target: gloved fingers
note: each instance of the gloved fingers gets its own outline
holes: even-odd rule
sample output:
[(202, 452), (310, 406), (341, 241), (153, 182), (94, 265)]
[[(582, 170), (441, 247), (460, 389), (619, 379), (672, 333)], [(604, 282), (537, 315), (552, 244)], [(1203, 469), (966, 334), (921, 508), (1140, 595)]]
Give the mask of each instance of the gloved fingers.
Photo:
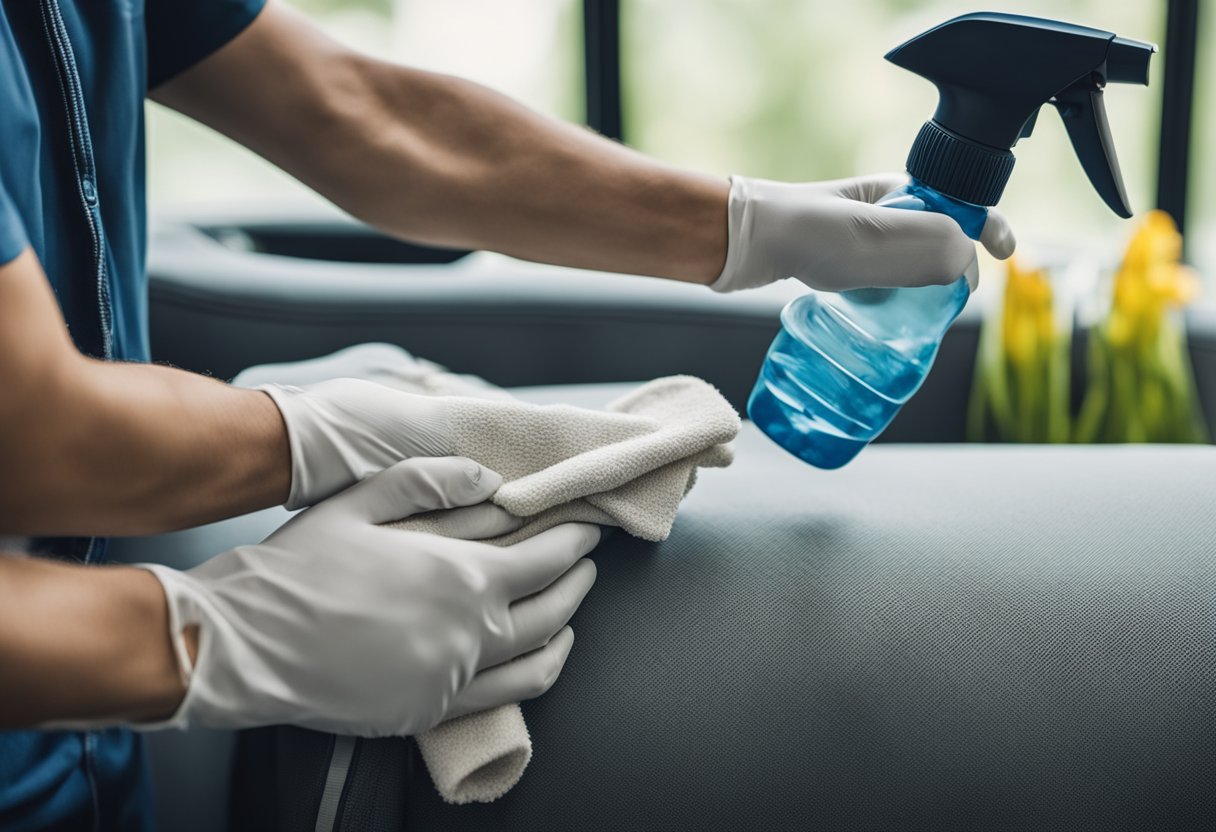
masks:
[(887, 194), (907, 184), (908, 178), (907, 173), (883, 172), (838, 180), (828, 183), (839, 196), (859, 202), (874, 203)]
[(436, 527), (432, 531), (445, 537), (473, 541), (497, 537), (519, 529), (527, 522), (525, 518), (521, 518), (490, 502), (483, 502), (475, 505), (460, 507), (436, 513), (433, 517)]
[(497, 561), (509, 599), (513, 601), (533, 595), (548, 586), (568, 571), (574, 563), (590, 552), (599, 542), (601, 534), (598, 526), (586, 523), (566, 523), (549, 529), (528, 539), (503, 549)]
[(370, 523), (378, 524), (401, 519), (423, 512), (476, 504), (488, 499), (503, 482), (500, 475), (465, 457), (435, 457), (404, 460), (354, 485), (317, 506), (327, 511), (345, 510)]
[(574, 638), (572, 629), (566, 625), (545, 646), (516, 659), (482, 671), (475, 676), (468, 686), (455, 697), (445, 716), (448, 719), (500, 706), (538, 697), (550, 689), (560, 674), (573, 645)]
[(866, 286), (901, 287), (951, 283), (963, 276), (975, 256), (974, 243), (963, 232), (955, 220), (943, 214), (883, 207), (859, 206), (854, 239), (860, 249), (859, 255), (866, 263), (862, 273), (867, 274)]
[(483, 666), (491, 666), (535, 650), (549, 642), (559, 630), (567, 624), (579, 607), (596, 580), (596, 565), (590, 560), (584, 557), (559, 578), (539, 593), (512, 604), (509, 610), (512, 638), (509, 644), (503, 644), (500, 651), (487, 651)]
[(993, 257), (1003, 260), (1011, 256), (1016, 248), (1016, 238), (1008, 221), (1004, 214), (996, 208), (990, 208), (984, 228), (981, 234), (980, 241)]

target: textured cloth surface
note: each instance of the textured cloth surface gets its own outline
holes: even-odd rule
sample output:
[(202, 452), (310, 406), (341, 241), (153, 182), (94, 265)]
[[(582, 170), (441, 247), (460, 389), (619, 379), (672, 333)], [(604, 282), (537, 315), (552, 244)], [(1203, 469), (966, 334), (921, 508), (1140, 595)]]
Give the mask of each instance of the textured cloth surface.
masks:
[[(606, 412), (561, 405), (537, 405), (502, 399), (453, 398), (451, 405), (452, 453), (469, 457), (504, 476), (505, 482), (491, 500), (516, 516), (528, 518), (526, 526), (489, 542), (507, 546), (560, 523), (578, 521), (617, 526), (634, 535), (654, 542), (667, 538), (682, 499), (694, 484), (698, 467), (725, 467), (734, 458), (728, 442), (739, 432), (739, 416), (712, 386), (696, 378), (677, 376), (652, 381), (608, 405)], [(419, 515), (389, 526), (398, 528), (439, 532), (442, 528), (433, 516)]]
[(451, 803), (489, 802), (498, 799), (517, 783), (532, 757), (532, 746), (522, 712), (518, 705), (511, 705), (450, 720), (416, 738), (420, 753), (438, 793)]

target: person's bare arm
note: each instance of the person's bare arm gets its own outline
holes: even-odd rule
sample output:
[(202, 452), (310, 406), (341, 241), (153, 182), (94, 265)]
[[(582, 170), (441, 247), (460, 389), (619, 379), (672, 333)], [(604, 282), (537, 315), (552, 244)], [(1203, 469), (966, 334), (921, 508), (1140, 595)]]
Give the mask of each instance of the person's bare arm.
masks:
[(291, 464), (285, 427), (273, 400), (260, 391), (238, 389), (206, 377), (163, 366), (102, 362), (83, 357), (74, 347), (37, 258), (30, 249), (0, 268), (0, 481), (0, 535), (136, 535), (192, 526), (282, 503), (290, 490)]
[(728, 181), (666, 166), (581, 128), (541, 116), (503, 96), (468, 81), (375, 60), (337, 44), (290, 10), (273, 0), (248, 29), (207, 59), (154, 91), (152, 98), (210, 125), (266, 157), (355, 216), (396, 235), (431, 244), (493, 250), (535, 261), (709, 283), (721, 273), (726, 254)]
[[(186, 691), (169, 637), (167, 603), (161, 585), (149, 571), (122, 567), (83, 567), (0, 552), (0, 729), (29, 727), (48, 720), (152, 720), (172, 714)], [(194, 634), (187, 632), (188, 650), (193, 650)]]

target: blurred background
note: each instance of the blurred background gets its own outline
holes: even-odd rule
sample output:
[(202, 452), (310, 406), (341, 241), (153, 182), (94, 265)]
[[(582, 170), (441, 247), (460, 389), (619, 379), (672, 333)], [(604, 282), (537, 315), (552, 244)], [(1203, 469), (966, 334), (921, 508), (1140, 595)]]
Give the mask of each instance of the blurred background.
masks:
[[(667, 161), (725, 176), (735, 172), (797, 181), (900, 168), (918, 127), (934, 110), (935, 92), (928, 83), (881, 60), (887, 50), (932, 25), (976, 8), (971, 0), (620, 0), (621, 135), (628, 144)], [(584, 2), (567, 0), (288, 0), (336, 38), (381, 57), (478, 80), (555, 117), (582, 122), (587, 114), (584, 74)], [(157, 106), (149, 104), (149, 181), (153, 211), (240, 203), (276, 205), (320, 200), (301, 185), (219, 136)], [(1094, 195), (1071, 151), (1060, 120), (1049, 113), (1038, 122), (1034, 136), (1017, 147), (1018, 169), (1002, 202), (1024, 241), (1044, 246), (1116, 251), (1130, 232)], [(1107, 90), (1108, 110), (1133, 205), (1141, 212), (1155, 203), (1161, 118), (1163, 59), (1158, 55), (1149, 89), (1118, 85)], [(1165, 39), (1167, 1), (1033, 0), (988, 4), (991, 9), (1066, 19), (1161, 44)], [(1196, 151), (1190, 177), (1189, 255), (1211, 282), (1216, 263), (1216, 161)], [(1195, 148), (1216, 145), (1216, 16), (1208, 14), (1200, 32), (1193, 138)]]

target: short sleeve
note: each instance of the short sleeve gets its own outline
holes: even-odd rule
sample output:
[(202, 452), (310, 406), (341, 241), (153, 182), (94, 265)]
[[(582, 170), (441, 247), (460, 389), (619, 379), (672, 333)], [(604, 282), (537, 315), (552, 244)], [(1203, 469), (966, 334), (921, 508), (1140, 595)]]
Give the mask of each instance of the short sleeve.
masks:
[(13, 203), (9, 197), (2, 183), (0, 183), (0, 266), (7, 264), (19, 255), (29, 244), (23, 223)]
[(147, 40), (148, 65), (147, 86), (152, 89), (196, 64), (230, 41), (251, 23), (264, 6), (266, 0), (145, 0), (145, 28)]

